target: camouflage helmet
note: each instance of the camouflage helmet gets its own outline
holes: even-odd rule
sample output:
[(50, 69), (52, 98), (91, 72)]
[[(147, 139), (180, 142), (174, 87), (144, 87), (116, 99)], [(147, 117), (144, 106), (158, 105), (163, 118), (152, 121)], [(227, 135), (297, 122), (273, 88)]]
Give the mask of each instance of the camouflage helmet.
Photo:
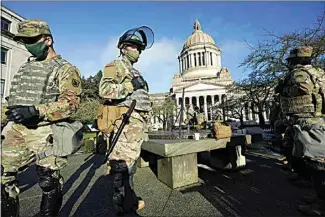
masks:
[(117, 47), (120, 49), (125, 44), (131, 44), (136, 46), (141, 50), (149, 49), (153, 44), (154, 40), (154, 36), (153, 32), (149, 27), (145, 26), (141, 26), (141, 27), (131, 29), (125, 32), (119, 39)]
[(313, 48), (310, 46), (300, 46), (296, 48), (291, 50), (289, 55), (286, 59), (286, 60), (297, 57), (311, 57), (312, 55)]
[(17, 32), (18, 32), (13, 38), (13, 40), (17, 41), (25, 37), (36, 37), (40, 35), (52, 35), (49, 27), (47, 23), (43, 21), (39, 20), (26, 20), (19, 23), (18, 22), (17, 28)]

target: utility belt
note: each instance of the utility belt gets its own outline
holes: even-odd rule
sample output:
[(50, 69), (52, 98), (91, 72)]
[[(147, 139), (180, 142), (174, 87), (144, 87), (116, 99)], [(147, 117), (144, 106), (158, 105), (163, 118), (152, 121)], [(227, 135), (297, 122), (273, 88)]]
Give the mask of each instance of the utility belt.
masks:
[[(123, 114), (127, 112), (129, 108), (129, 107), (125, 106), (121, 106), (121, 102), (124, 102), (121, 100), (114, 100), (112, 101), (106, 101), (103, 103), (99, 105), (97, 113), (97, 121), (98, 129), (102, 132), (108, 134), (112, 133), (114, 131), (115, 125), (116, 120), (121, 119)], [(149, 116), (149, 112), (140, 111), (136, 111), (142, 118), (147, 119)]]
[(313, 104), (312, 96), (308, 95), (304, 95), (306, 96), (292, 97), (281, 97), (281, 103), (282, 111), (286, 114), (295, 114), (312, 113), (316, 112), (314, 102)]

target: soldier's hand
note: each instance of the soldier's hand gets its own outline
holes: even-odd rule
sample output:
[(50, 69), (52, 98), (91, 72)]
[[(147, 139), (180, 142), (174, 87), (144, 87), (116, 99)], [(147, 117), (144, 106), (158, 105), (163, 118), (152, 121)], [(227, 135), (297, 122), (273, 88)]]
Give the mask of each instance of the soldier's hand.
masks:
[(8, 112), (7, 110), (5, 114), (7, 115), (8, 120), (13, 121), (16, 123), (23, 123), (31, 119), (38, 118), (39, 118), (39, 111), (34, 107), (36, 106), (10, 106), (12, 107), (8, 107)]
[(134, 90), (142, 89), (146, 86), (146, 82), (143, 78), (142, 76), (137, 76), (139, 77), (134, 77), (131, 81), (132, 84), (134, 88)]

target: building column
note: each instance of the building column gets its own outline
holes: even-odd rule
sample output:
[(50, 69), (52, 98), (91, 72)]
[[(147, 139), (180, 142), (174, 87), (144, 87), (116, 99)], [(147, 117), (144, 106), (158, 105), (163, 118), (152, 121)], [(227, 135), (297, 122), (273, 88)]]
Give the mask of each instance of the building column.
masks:
[(212, 57), (214, 64), (215, 67), (216, 65), (217, 67), (218, 63), (217, 57), (215, 52), (214, 54), (213, 52)]
[(211, 98), (212, 106), (216, 105), (215, 104), (214, 99), (214, 95), (211, 95)]
[(197, 104), (197, 105), (200, 109), (200, 105), (199, 96), (196, 96)]
[(180, 57), (178, 57), (179, 65), (179, 73), (182, 73), (182, 70)]
[(206, 119), (207, 120), (208, 120), (208, 116), (207, 107), (207, 97), (205, 94), (204, 99), (204, 111)]
[(191, 59), (192, 67), (195, 67), (194, 62), (194, 55), (195, 54), (191, 53)]
[(210, 57), (209, 59), (210, 55), (210, 53), (208, 50), (207, 53), (206, 58), (207, 66), (210, 66)]

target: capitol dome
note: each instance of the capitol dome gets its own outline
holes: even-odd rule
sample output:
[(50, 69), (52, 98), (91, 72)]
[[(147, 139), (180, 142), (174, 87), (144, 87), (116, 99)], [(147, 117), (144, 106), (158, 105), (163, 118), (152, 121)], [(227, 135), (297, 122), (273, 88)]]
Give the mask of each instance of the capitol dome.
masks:
[(214, 39), (209, 35), (205, 33), (201, 30), (201, 25), (197, 19), (196, 22), (194, 24), (194, 30), (191, 36), (189, 36), (184, 45), (183, 48), (184, 49), (191, 47), (191, 46), (203, 44), (204, 45), (209, 44), (217, 46), (216, 45)]
[(221, 50), (217, 47), (215, 42), (213, 38), (208, 34), (203, 32), (200, 24), (198, 20), (196, 20), (193, 26), (194, 31), (192, 33), (187, 39), (184, 44), (183, 48), (178, 58), (179, 60), (179, 72), (183, 78), (195, 79), (196, 78), (217, 77), (221, 69)]

